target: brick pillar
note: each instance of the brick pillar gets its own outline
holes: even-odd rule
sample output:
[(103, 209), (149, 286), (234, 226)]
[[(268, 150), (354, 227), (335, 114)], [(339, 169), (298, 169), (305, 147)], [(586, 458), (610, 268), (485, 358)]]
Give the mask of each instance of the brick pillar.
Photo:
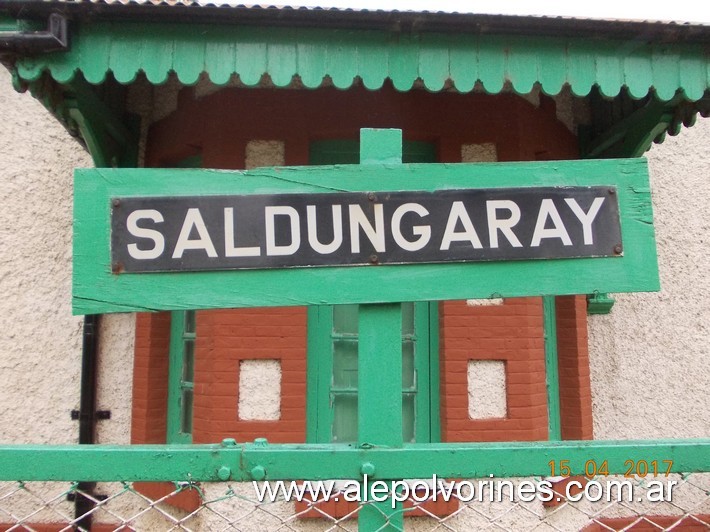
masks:
[(560, 385), (561, 420), (562, 438), (568, 440), (593, 439), (592, 402), (589, 363), (586, 304), (586, 296), (564, 296), (556, 298), (559, 379)]
[(136, 444), (149, 443), (166, 443), (166, 421), (170, 332), (170, 312), (160, 313), (137, 313), (136, 318), (136, 335), (133, 380), (133, 392), (131, 434), (131, 442)]

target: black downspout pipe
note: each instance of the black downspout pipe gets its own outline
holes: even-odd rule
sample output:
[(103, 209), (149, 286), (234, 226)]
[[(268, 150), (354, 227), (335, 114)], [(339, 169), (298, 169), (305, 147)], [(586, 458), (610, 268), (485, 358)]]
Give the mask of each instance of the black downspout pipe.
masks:
[[(96, 396), (98, 345), (98, 329), (100, 315), (86, 315), (84, 319), (83, 332), (79, 422), (79, 444), (93, 444), (95, 440)], [(95, 487), (95, 482), (89, 481), (80, 481), (75, 496), (75, 512), (76, 526), (82, 530), (91, 530), (92, 520), (92, 511), (95, 506), (95, 501), (81, 494), (93, 495), (93, 491)]]
[(68, 27), (66, 18), (58, 13), (52, 13), (49, 17), (47, 31), (0, 31), (0, 55), (18, 55), (16, 54), (28, 55), (58, 51), (63, 50), (67, 50), (69, 46), (68, 35)]

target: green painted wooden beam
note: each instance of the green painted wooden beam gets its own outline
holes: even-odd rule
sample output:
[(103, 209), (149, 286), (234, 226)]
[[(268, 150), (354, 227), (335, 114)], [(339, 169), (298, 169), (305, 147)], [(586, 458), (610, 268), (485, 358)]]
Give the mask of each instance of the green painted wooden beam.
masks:
[[(336, 167), (302, 167), (262, 168), (244, 172), (184, 169), (88, 169), (75, 171), (74, 228), (73, 310), (77, 314), (163, 310), (355, 303), (370, 303), (608, 292), (658, 291), (659, 283), (647, 163), (643, 158), (610, 160), (469, 164), (347, 165)], [(304, 268), (180, 273), (112, 274), (110, 258), (110, 201), (112, 197), (283, 193), (325, 193), (337, 191), (391, 191), (550, 186), (617, 186), (624, 251), (623, 257), (464, 263)]]
[(599, 464), (606, 460), (610, 474), (624, 474), (629, 467), (628, 461), (659, 461), (659, 469), (663, 460), (672, 461), (671, 473), (710, 472), (710, 439), (677, 440), (579, 441), (545, 442), (409, 444), (401, 448), (358, 448), (343, 444), (269, 444), (265, 442), (238, 444), (228, 441), (221, 445), (141, 445), (119, 446), (89, 445), (50, 446), (46, 445), (0, 445), (0, 480), (40, 481), (89, 479), (96, 481), (213, 481), (224, 480), (217, 473), (227, 467), (232, 480), (249, 481), (253, 475), (264, 474), (267, 480), (290, 479), (361, 479), (363, 463), (371, 463), (375, 470), (370, 479), (430, 478), (434, 475), (451, 478), (512, 477), (551, 475), (549, 461), (568, 460), (572, 474), (583, 474), (586, 462), (592, 460)]
[[(372, 305), (368, 304), (360, 305), (358, 311), (358, 440), (361, 444), (372, 444), (402, 447), (402, 312), (401, 303)], [(389, 163), (397, 165), (402, 163), (402, 131), (395, 129), (362, 129), (361, 134), (360, 162), (364, 165)]]
[(327, 347), (323, 344), (332, 343), (332, 337), (330, 333), (332, 329), (332, 311), (331, 309), (327, 329), (321, 321), (326, 321), (325, 310), (319, 306), (310, 306), (307, 310), (307, 342), (306, 359), (307, 363), (306, 382), (306, 443), (314, 443), (321, 441), (330, 441), (332, 432), (329, 413), (325, 406), (330, 403), (329, 389), (320, 384), (324, 382), (330, 382), (332, 378), (332, 344)]
[[(361, 446), (377, 445), (393, 448), (403, 447), (402, 427), (403, 420), (402, 401), (402, 306), (399, 302), (390, 304), (359, 305), (358, 376), (358, 439)], [(383, 502), (374, 502), (362, 508), (358, 518), (358, 529), (364, 531), (390, 531), (403, 529), (403, 517), (401, 502), (392, 507), (392, 502), (388, 500)], [(369, 476), (377, 475), (377, 466), (365, 460), (361, 465), (360, 472)], [(361, 490), (369, 490), (371, 486), (363, 485)]]
[(430, 335), (429, 339), (430, 359), (429, 365), (430, 393), (429, 401), (430, 439), (431, 442), (437, 442), (441, 441), (441, 420), (442, 414), (441, 405), (440, 352), (441, 347), (440, 338), (440, 327), (439, 306), (438, 302), (433, 302), (429, 304), (429, 314), (428, 318), (430, 325), (429, 329)]
[(360, 131), (360, 164), (367, 165), (375, 164), (380, 165), (393, 164), (397, 165), (402, 163), (402, 148), (403, 142), (401, 129), (377, 129), (365, 128)]
[[(378, 445), (396, 448), (403, 445), (402, 373), (402, 305), (398, 302), (389, 304), (363, 304), (358, 307), (358, 438), (360, 446)], [(365, 165), (402, 164), (402, 131), (398, 129), (362, 129), (360, 133), (360, 164)], [(365, 532), (403, 530), (402, 502), (393, 505), (390, 500), (370, 503), (362, 508), (358, 517), (358, 530)], [(364, 462), (360, 469), (361, 474), (376, 475), (376, 469), (370, 462)], [(372, 488), (364, 482), (360, 489), (370, 500), (372, 493), (364, 493)]]
[(312, 460), (309, 451), (291, 455), (291, 462), (274, 454), (270, 461), (262, 448), (252, 454), (253, 446), (246, 446), (242, 459), (245, 469), (257, 463), (264, 467), (268, 478), (285, 478), (291, 475), (298, 479), (305, 466), (320, 468), (318, 478), (359, 478), (363, 462), (371, 463), (376, 471), (371, 478), (383, 479), (430, 478), (434, 473), (441, 477), (458, 478), (482, 478), (492, 474), (497, 477), (538, 476), (550, 475), (550, 461), (568, 460), (573, 474), (583, 474), (586, 462), (593, 459), (598, 465), (607, 459), (610, 474), (623, 474), (628, 468), (627, 461), (672, 460), (672, 472), (693, 472), (710, 471), (710, 462), (707, 458), (710, 451), (710, 439), (697, 440), (629, 441), (570, 441), (548, 442), (472, 443), (407, 444), (402, 448), (381, 448), (313, 451)]

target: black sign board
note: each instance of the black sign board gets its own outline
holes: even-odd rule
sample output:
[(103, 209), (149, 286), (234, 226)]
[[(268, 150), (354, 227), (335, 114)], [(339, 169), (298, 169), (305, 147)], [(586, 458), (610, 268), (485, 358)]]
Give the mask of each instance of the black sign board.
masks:
[(395, 192), (165, 197), (121, 197), (112, 199), (111, 222), (111, 254), (114, 272), (154, 272), (381, 264), (431, 263), (620, 256), (622, 249), (618, 202), (615, 187), (523, 187), (515, 188)]

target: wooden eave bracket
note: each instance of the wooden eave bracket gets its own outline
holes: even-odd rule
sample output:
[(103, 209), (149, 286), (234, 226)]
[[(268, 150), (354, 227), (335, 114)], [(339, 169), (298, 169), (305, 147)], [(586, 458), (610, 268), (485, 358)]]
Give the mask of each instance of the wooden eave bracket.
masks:
[(661, 101), (653, 98), (644, 106), (610, 127), (602, 134), (596, 137), (587, 147), (583, 157), (588, 159), (601, 158), (638, 157), (645, 153), (654, 142), (662, 143), (667, 133), (673, 136), (677, 135), (683, 126), (690, 127), (694, 124), (698, 113), (707, 117), (710, 113), (710, 93), (706, 92), (705, 96), (696, 102), (686, 101), (683, 92), (679, 89), (675, 96), (670, 101)]
[(42, 103), (73, 136), (78, 138), (90, 153), (96, 167), (131, 167), (136, 165), (138, 156), (139, 128), (139, 121), (127, 113), (122, 115), (110, 107), (108, 103), (98, 95), (96, 90), (78, 74), (74, 80), (65, 85), (59, 85), (45, 76), (39, 80), (20, 87), (21, 92), (28, 87), (34, 98)]

